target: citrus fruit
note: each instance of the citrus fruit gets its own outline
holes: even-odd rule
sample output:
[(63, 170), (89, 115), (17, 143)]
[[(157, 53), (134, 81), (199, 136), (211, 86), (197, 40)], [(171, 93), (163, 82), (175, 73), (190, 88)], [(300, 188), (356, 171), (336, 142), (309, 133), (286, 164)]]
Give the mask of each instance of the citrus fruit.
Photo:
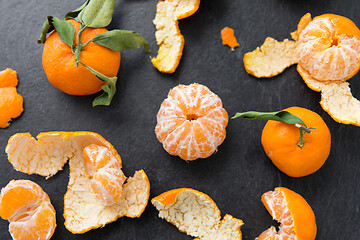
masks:
[(234, 51), (234, 48), (239, 46), (239, 42), (238, 44), (237, 40), (234, 35), (234, 30), (232, 28), (226, 27), (222, 29), (221, 33), (221, 37), (223, 45), (227, 45), (232, 49), (230, 50)]
[(303, 137), (303, 142), (300, 142), (300, 137), (299, 128), (294, 125), (275, 121), (268, 121), (265, 126), (262, 133), (261, 142), (266, 154), (272, 161), (277, 168), (286, 174), (292, 177), (302, 177), (313, 173), (319, 169), (325, 162), (329, 155), (331, 146), (331, 134), (326, 124), (320, 116), (316, 113), (307, 109), (298, 107), (291, 107), (284, 110), (300, 118), (305, 123), (307, 127), (311, 127), (311, 133), (306, 133)]
[(352, 77), (359, 71), (360, 65), (360, 31), (352, 21), (345, 17), (333, 14), (326, 14), (313, 18), (299, 34), (298, 45), (299, 61), (299, 65), (307, 71), (314, 78), (319, 81), (344, 81)]
[[(42, 62), (44, 70), (50, 83), (60, 90), (71, 95), (89, 95), (100, 91), (102, 85), (106, 84), (105, 82), (100, 80), (97, 76), (92, 73), (81, 64), (77, 68), (75, 65), (75, 54), (73, 53), (73, 49), (61, 40), (57, 31), (53, 31), (48, 37), (45, 42), (43, 51)], [(112, 77), (116, 76), (120, 65), (120, 52), (114, 51), (92, 42), (82, 48), (80, 55), (80, 61), (108, 77)], [(82, 32), (81, 39), (81, 43), (85, 44), (92, 39), (99, 33), (107, 32), (106, 28), (87, 28)], [(78, 46), (78, 32), (80, 29), (80, 23), (71, 19), (70, 21), (75, 29), (75, 46)]]
[(276, 221), (280, 222), (279, 231), (276, 231), (275, 227), (272, 227), (262, 233), (256, 240), (278, 240), (282, 239), (293, 240), (315, 240), (317, 230), (314, 212), (304, 198), (295, 192), (283, 187), (278, 187), (273, 191), (266, 192), (262, 196), (262, 201), (267, 210)]
[(158, 55), (151, 60), (155, 68), (164, 73), (173, 73), (178, 66), (182, 55), (185, 40), (180, 31), (178, 20), (188, 17), (195, 13), (198, 9), (200, 4), (200, 0), (160, 0), (157, 5), (157, 9), (155, 19), (153, 21), (156, 27), (156, 32), (155, 34), (157, 43), (159, 47)]
[(295, 41), (293, 41), (286, 39), (283, 42), (279, 42), (272, 38), (268, 37), (265, 41), (262, 46), (257, 48), (253, 51), (245, 54), (243, 59), (244, 65), (246, 72), (258, 78), (267, 78), (275, 76), (281, 73), (288, 67), (292, 65), (297, 63), (298, 59), (296, 49), (297, 45)]
[[(146, 174), (143, 170), (137, 171), (133, 177), (129, 177), (122, 187), (122, 193), (118, 201), (109, 206), (101, 200), (101, 198), (95, 194), (92, 188), (93, 179), (95, 174), (91, 178), (85, 169), (84, 148), (95, 145), (107, 148), (105, 152), (110, 151), (117, 161), (114, 165), (108, 163), (111, 167), (106, 167), (105, 161), (107, 157), (100, 157), (98, 163), (92, 166), (100, 167), (105, 164), (103, 168), (101, 168), (94, 173), (98, 173), (102, 169), (110, 169), (112, 176), (117, 173), (111, 172), (112, 166), (121, 166), (121, 159), (117, 152), (111, 144), (98, 134), (90, 132), (48, 132), (37, 135), (37, 140), (27, 133), (16, 134), (11, 137), (7, 145), (6, 150), (10, 162), (16, 170), (30, 174), (38, 174), (43, 176), (50, 177), (62, 169), (65, 163), (69, 160), (70, 174), (68, 188), (64, 198), (64, 212), (65, 226), (71, 233), (83, 233), (96, 228), (102, 227), (106, 224), (115, 221), (119, 218), (124, 216), (133, 218), (138, 217), (142, 214), (147, 204), (149, 198), (150, 184)], [(100, 175), (104, 181), (98, 179), (94, 180), (101, 182), (108, 192), (112, 194), (112, 187), (106, 183), (106, 178)], [(90, 156), (102, 156), (96, 153)], [(105, 170), (104, 176), (109, 176)], [(109, 177), (113, 180), (113, 176)]]
[(23, 99), (17, 92), (16, 88), (18, 81), (15, 71), (8, 68), (0, 72), (0, 128), (5, 128), (9, 126), (10, 119), (20, 116), (23, 111)]
[(84, 164), (85, 170), (92, 178), (91, 183), (91, 187), (95, 194), (107, 205), (113, 204), (119, 200), (122, 193), (122, 186), (126, 179), (124, 174), (121, 169), (121, 160), (119, 155), (114, 155), (109, 148), (93, 144), (84, 148)]
[(188, 188), (181, 188), (179, 189), (174, 189), (166, 192), (156, 197), (151, 200), (152, 204), (156, 207), (159, 212), (159, 217), (162, 218), (176, 226), (180, 231), (192, 236), (199, 240), (205, 239), (210, 240), (222, 239), (223, 240), (242, 240), (242, 234), (240, 229), (243, 224), (242, 220), (234, 218), (230, 215), (226, 214), (222, 220), (221, 219), (220, 211), (214, 201), (207, 195), (201, 192)]
[(9, 221), (9, 232), (14, 240), (47, 240), (51, 238), (54, 232), (56, 225), (55, 211), (47, 194), (42, 189), (40, 186), (33, 182), (28, 180), (12, 180), (6, 187), (1, 190), (0, 201), (0, 217)]
[(228, 115), (225, 109), (223, 108), (221, 99), (215, 94), (210, 91), (206, 86), (197, 83), (189, 85), (180, 85), (171, 89), (167, 97), (163, 102), (157, 115), (157, 124), (155, 130), (158, 140), (162, 143), (165, 150), (172, 155), (177, 155), (184, 160), (194, 160), (198, 158), (207, 158), (215, 152), (220, 144), (224, 141), (226, 134), (225, 128), (228, 123)]

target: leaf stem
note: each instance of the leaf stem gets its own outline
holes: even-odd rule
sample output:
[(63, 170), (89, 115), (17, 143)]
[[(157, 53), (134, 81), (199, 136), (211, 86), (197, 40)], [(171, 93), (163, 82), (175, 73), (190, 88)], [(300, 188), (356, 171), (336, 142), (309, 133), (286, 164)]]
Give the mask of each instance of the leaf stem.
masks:
[(91, 40), (86, 43), (82, 45), (82, 48), (86, 47), (88, 44), (92, 42), (92, 40)]
[(78, 45), (75, 51), (75, 64), (76, 68), (78, 68), (80, 55), (81, 51), (83, 46), (81, 42), (81, 36), (83, 31), (86, 27), (85, 25), (81, 24), (81, 27), (78, 33)]
[(304, 127), (299, 124), (295, 124), (296, 127), (299, 128), (300, 132), (300, 136), (299, 140), (297, 144), (298, 147), (302, 148), (304, 146), (304, 142), (303, 138), (306, 132), (307, 133), (311, 133), (311, 129), (315, 129), (317, 128), (309, 127)]

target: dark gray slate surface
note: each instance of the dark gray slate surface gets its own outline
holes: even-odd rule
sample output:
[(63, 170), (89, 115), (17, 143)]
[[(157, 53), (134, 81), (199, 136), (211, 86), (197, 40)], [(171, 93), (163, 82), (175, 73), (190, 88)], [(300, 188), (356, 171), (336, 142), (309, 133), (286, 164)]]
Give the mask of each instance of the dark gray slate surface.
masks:
[[(151, 183), (151, 198), (172, 188), (189, 187), (208, 193), (218, 205), (223, 215), (227, 213), (244, 220), (243, 234), (245, 239), (253, 239), (272, 224), (272, 220), (259, 199), (263, 193), (278, 186), (285, 186), (303, 195), (315, 211), (318, 228), (317, 239), (334, 240), (338, 239), (355, 240), (360, 239), (360, 200), (359, 179), (360, 131), (358, 127), (339, 124), (333, 121), (319, 105), (320, 95), (306, 87), (294, 66), (272, 79), (258, 80), (246, 74), (242, 61), (243, 54), (261, 45), (268, 35), (280, 40), (290, 37), (289, 33), (294, 30), (301, 16), (310, 11), (314, 16), (326, 13), (335, 13), (346, 16), (360, 26), (360, 6), (358, 0), (267, 0), (216, 0), (203, 0), (197, 13), (179, 23), (186, 40), (183, 58), (177, 71), (172, 75), (161, 74), (151, 64), (147, 53), (141, 50), (127, 50), (122, 52), (122, 60), (119, 74), (118, 91), (110, 107), (91, 108), (92, 96), (78, 97), (66, 95), (50, 85), (43, 71), (41, 63), (42, 46), (36, 44), (43, 21), (47, 15), (63, 17), (66, 12), (79, 6), (83, 0), (14, 0), (8, 1), (0, 0), (0, 69), (11, 67), (17, 71), (20, 83), (18, 90), (25, 99), (25, 110), (22, 116), (14, 121), (9, 129), (0, 129), (0, 187), (4, 186), (12, 179), (30, 179), (40, 184), (49, 195), (57, 212), (57, 227), (53, 239), (100, 239), (104, 240), (127, 239), (191, 239), (170, 224), (157, 217), (157, 211), (149, 204), (140, 219), (123, 218), (100, 229), (94, 230), (82, 235), (73, 235), (65, 229), (63, 215), (63, 199), (68, 179), (68, 166), (61, 172), (47, 180), (39, 176), (23, 174), (15, 171), (7, 160), (4, 150), (9, 136), (19, 132), (29, 132), (36, 136), (39, 132), (58, 130), (70, 131), (85, 130), (97, 132), (113, 144), (122, 157), (125, 174), (129, 176), (142, 167), (148, 175)], [(179, 84), (188, 84), (195, 82), (204, 84), (221, 97), (230, 116), (237, 111), (255, 110), (272, 111), (295, 105), (308, 108), (320, 114), (328, 125), (332, 134), (332, 147), (330, 156), (325, 165), (313, 175), (301, 178), (290, 178), (275, 168), (262, 150), (260, 139), (263, 121), (238, 120), (230, 121), (225, 142), (219, 147), (219, 151), (210, 158), (188, 163), (166, 153), (156, 138), (154, 130), (158, 108), (170, 89)], [(118, 0), (113, 21), (108, 28), (130, 29), (141, 33), (149, 42), (153, 50), (152, 57), (157, 51), (152, 21), (157, 1), (135, 0)], [(234, 53), (220, 44), (220, 30), (226, 26), (234, 27), (240, 46)], [(358, 74), (350, 81), (354, 95), (360, 97), (360, 82)], [(7, 231), (8, 222), (0, 220), (0, 239), (12, 239)]]

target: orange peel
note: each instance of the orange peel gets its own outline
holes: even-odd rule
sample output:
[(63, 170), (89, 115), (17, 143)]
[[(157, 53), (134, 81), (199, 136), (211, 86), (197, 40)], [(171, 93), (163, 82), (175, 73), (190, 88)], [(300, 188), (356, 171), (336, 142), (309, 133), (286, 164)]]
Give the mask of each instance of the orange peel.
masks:
[(157, 5), (157, 9), (155, 18), (153, 22), (156, 27), (156, 32), (155, 34), (157, 43), (159, 47), (158, 55), (151, 60), (155, 68), (164, 73), (173, 73), (179, 64), (182, 54), (185, 41), (183, 36), (181, 34), (179, 27), (178, 20), (188, 17), (195, 13), (198, 9), (200, 4), (200, 0), (160, 0)]
[(239, 42), (238, 44), (236, 37), (235, 39), (234, 30), (232, 28), (226, 27), (222, 29), (221, 33), (221, 37), (223, 45), (227, 45), (228, 46), (231, 48), (231, 51), (234, 51), (234, 48), (239, 46)]
[(242, 240), (242, 234), (240, 229), (243, 224), (242, 220), (234, 218), (230, 215), (226, 214), (222, 220), (221, 219), (220, 211), (214, 201), (207, 195), (201, 192), (188, 188), (181, 188), (168, 191), (156, 197), (151, 200), (152, 204), (156, 207), (159, 212), (159, 217), (162, 218), (176, 226), (179, 230), (193, 237), (196, 237), (196, 240), (212, 239), (233, 240)]
[(299, 65), (298, 65), (297, 69), (307, 85), (313, 90), (321, 92), (321, 99), (320, 103), (323, 109), (336, 121), (340, 123), (349, 124), (360, 126), (360, 101), (353, 96), (348, 82), (344, 81), (334, 81), (328, 82), (318, 81), (310, 76), (308, 72)]
[(62, 169), (65, 163), (69, 160), (70, 174), (68, 188), (64, 198), (64, 209), (65, 227), (74, 234), (83, 233), (96, 228), (102, 227), (106, 224), (115, 221), (119, 218), (124, 216), (132, 218), (140, 217), (147, 205), (150, 191), (150, 184), (146, 174), (143, 170), (137, 171), (133, 177), (128, 178), (123, 187), (121, 196), (119, 200), (113, 204), (109, 206), (103, 203), (96, 195), (91, 188), (91, 179), (85, 171), (83, 149), (87, 146), (94, 144), (106, 147), (121, 161), (120, 156), (111, 144), (98, 134), (90, 132), (50, 132), (38, 134), (37, 140), (28, 133), (21, 133), (13, 135), (9, 140), (6, 150), (10, 162), (16, 170), (30, 174), (38, 174), (47, 177), (52, 176)]
[(6, 187), (2, 188), (0, 198), (0, 217), (9, 221), (9, 231), (13, 239), (16, 240), (26, 239), (31, 240), (39, 239), (44, 240), (49, 240), (52, 236), (56, 227), (56, 215), (54, 207), (52, 205), (48, 196), (38, 184), (28, 180), (13, 180), (8, 183)]
[(269, 78), (277, 75), (284, 71), (288, 67), (292, 65), (297, 63), (298, 59), (296, 49), (297, 45), (295, 41), (293, 41), (286, 39), (283, 42), (279, 42), (272, 38), (268, 37), (265, 41), (262, 46), (257, 48), (253, 51), (245, 54), (243, 59), (244, 65), (246, 72), (258, 78)]
[(304, 15), (300, 20), (297, 27), (297, 31), (296, 29), (295, 31), (291, 33), (292, 38), (296, 41), (298, 41), (299, 37), (299, 33), (300, 34), (302, 30), (304, 30), (307, 25), (312, 21), (311, 15), (312, 14), (308, 13)]
[(23, 98), (17, 93), (16, 86), (18, 85), (18, 81), (16, 73), (17, 72), (13, 70), (8, 68), (0, 72), (0, 128), (5, 128), (9, 126), (11, 119), (19, 117), (23, 111)]
[(295, 192), (284, 187), (278, 187), (273, 191), (266, 192), (262, 196), (262, 201), (267, 210), (276, 221), (280, 222), (279, 231), (276, 230), (273, 226), (263, 232), (256, 240), (273, 240), (277, 239), (300, 240), (314, 240), (316, 236), (317, 230), (315, 216), (313, 210), (303, 197)]

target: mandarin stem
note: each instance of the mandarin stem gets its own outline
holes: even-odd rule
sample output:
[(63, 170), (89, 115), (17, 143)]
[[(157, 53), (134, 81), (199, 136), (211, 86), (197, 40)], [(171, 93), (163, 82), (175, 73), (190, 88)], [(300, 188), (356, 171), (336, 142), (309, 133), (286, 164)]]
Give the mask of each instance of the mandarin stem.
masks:
[(299, 128), (300, 132), (300, 136), (299, 140), (297, 144), (298, 147), (302, 148), (304, 145), (303, 136), (304, 138), (305, 133), (311, 133), (311, 129), (317, 129), (313, 127), (304, 127), (299, 124), (295, 124), (296, 127)]
[(82, 32), (86, 27), (85, 25), (81, 25), (81, 28), (78, 33), (78, 45), (75, 51), (75, 59), (76, 57), (75, 64), (76, 68), (78, 68), (80, 55), (81, 51), (83, 46), (81, 42), (81, 38)]

